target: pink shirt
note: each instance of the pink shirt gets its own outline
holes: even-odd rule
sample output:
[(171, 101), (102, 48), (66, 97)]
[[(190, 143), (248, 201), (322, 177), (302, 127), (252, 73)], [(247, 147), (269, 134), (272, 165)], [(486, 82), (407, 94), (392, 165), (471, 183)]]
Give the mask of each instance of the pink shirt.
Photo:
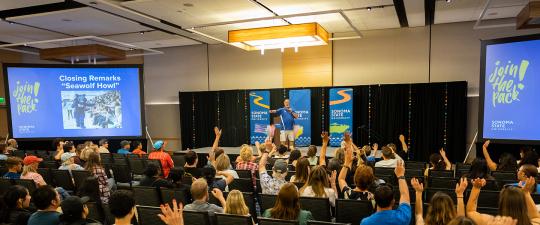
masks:
[(34, 181), (38, 187), (41, 186), (46, 185), (46, 183), (41, 175), (37, 173), (33, 172), (30, 172), (25, 175), (21, 175), (20, 179), (29, 179)]

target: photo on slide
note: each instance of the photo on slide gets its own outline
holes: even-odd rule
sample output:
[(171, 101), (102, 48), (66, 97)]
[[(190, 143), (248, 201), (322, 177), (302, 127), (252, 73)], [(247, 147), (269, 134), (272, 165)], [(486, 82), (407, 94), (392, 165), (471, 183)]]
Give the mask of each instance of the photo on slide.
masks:
[(122, 128), (122, 120), (121, 99), (119, 91), (61, 91), (63, 122), (64, 129), (91, 129), (114, 128)]

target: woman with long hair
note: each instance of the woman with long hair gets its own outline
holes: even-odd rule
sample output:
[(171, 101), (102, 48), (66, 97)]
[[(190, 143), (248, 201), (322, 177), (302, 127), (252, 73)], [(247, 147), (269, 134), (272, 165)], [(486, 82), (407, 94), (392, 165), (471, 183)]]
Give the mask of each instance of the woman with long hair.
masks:
[(311, 212), (305, 210), (301, 210), (299, 202), (299, 194), (297, 188), (294, 184), (290, 183), (285, 183), (281, 188), (278, 194), (276, 202), (273, 208), (268, 209), (263, 213), (263, 217), (278, 219), (287, 220), (297, 220), (299, 223), (299, 225), (306, 225), (308, 220), (314, 220)]
[(43, 186), (47, 185), (47, 184), (43, 178), (38, 172), (37, 174), (37, 169), (39, 164), (43, 159), (39, 158), (35, 156), (26, 156), (23, 160), (23, 170), (20, 179), (29, 179), (34, 181), (37, 187)]
[(234, 177), (232, 178), (238, 179), (239, 177), (238, 173), (234, 170), (233, 170), (231, 166), (230, 159), (227, 154), (221, 154), (216, 158), (215, 165), (214, 164), (216, 171), (221, 172), (223, 172), (231, 174)]
[(499, 158), (499, 163), (497, 163), (492, 160), (490, 155), (488, 151), (488, 147), (490, 143), (489, 139), (485, 141), (482, 148), (484, 157), (486, 159), (487, 163), (488, 166), (491, 171), (504, 171), (515, 172), (517, 168), (517, 162), (515, 158), (512, 154), (506, 152), (501, 154)]
[(481, 178), (489, 180), (494, 180), (494, 179), (490, 174), (488, 166), (486, 160), (482, 158), (475, 158), (472, 163), (469, 171), (465, 176), (470, 179), (474, 179)]
[(315, 145), (311, 145), (308, 147), (307, 156), (311, 167), (312, 166), (316, 166), (318, 163), (318, 157), (316, 156), (317, 152), (317, 147)]
[(243, 195), (239, 190), (232, 190), (232, 192), (231, 190), (227, 196), (226, 203), (226, 204), (224, 208), (224, 213), (236, 215), (247, 216), (251, 216), (249, 210), (249, 209), (245, 203)]
[(467, 178), (461, 178), (461, 182), (456, 185), (455, 191), (457, 198), (457, 211), (453, 200), (448, 194), (441, 192), (436, 192), (431, 199), (425, 219), (423, 216), (423, 209), (422, 194), (424, 187), (416, 178), (411, 179), (411, 184), (416, 192), (415, 211), (416, 225), (447, 225), (451, 220), (457, 216), (465, 216), (465, 210), (463, 197), (467, 186)]
[(296, 149), (291, 151), (289, 157), (287, 161), (287, 163), (292, 165), (296, 168), (297, 160), (301, 158), (302, 156), (301, 152), (298, 150)]
[(430, 155), (429, 160), (429, 166), (425, 171), (423, 175), (427, 177), (429, 175), (429, 171), (432, 170), (451, 170), (452, 165), (451, 163), (446, 156), (445, 150), (442, 147), (439, 152), (440, 153), (434, 153)]
[(0, 209), (0, 224), (26, 225), (29, 218), (32, 212), (28, 210), (30, 203), (31, 198), (30, 194), (26, 188), (18, 185), (14, 185), (9, 187), (3, 196), (3, 206), (1, 211)]
[(308, 179), (308, 177), (310, 173), (310, 163), (308, 159), (303, 157), (298, 160), (296, 164), (296, 170), (295, 175), (294, 175), (290, 178), (290, 182), (301, 183), (306, 183)]
[(102, 203), (103, 203), (107, 204), (111, 193), (111, 188), (105, 170), (101, 164), (100, 156), (97, 152), (93, 152), (89, 154), (85, 167), (86, 170), (91, 172), (98, 181), (99, 185), (99, 192)]
[(332, 171), (331, 177), (328, 176), (326, 168), (323, 166), (316, 166), (310, 173), (307, 181), (303, 187), (299, 190), (300, 196), (311, 197), (315, 197), (328, 198), (331, 205), (335, 207), (335, 201), (338, 197), (337, 193), (336, 180), (336, 171)]
[[(503, 216), (510, 217), (517, 220), (517, 225), (529, 225), (540, 224), (540, 217), (535, 204), (531, 196), (530, 191), (536, 183), (534, 177), (529, 177), (522, 188), (511, 186), (505, 188), (500, 192), (498, 206), (499, 211), (498, 215)], [(487, 225), (492, 220), (494, 216), (477, 212), (477, 202), (481, 189), (486, 183), (486, 179), (476, 179), (472, 181), (473, 187), (470, 193), (466, 209), (467, 211), (467, 216), (473, 220), (477, 225)]]
[(365, 200), (369, 200), (374, 201), (374, 194), (367, 189), (369, 189), (376, 185), (376, 179), (374, 175), (373, 170), (371, 167), (364, 165), (358, 165), (355, 171), (353, 180), (354, 180), (355, 187), (354, 189), (348, 186), (347, 181), (346, 182), (348, 172), (352, 169), (353, 161), (352, 150), (346, 148), (345, 157), (345, 161), (343, 166), (340, 171), (338, 179), (339, 189), (343, 194), (343, 198), (348, 199)]

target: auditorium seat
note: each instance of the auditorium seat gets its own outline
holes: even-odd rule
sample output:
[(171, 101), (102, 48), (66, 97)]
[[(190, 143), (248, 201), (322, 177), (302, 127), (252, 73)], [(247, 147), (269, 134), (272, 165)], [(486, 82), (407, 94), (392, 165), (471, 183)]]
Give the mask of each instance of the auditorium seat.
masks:
[(169, 205), (172, 205), (172, 200), (176, 198), (177, 202), (182, 202), (184, 206), (192, 202), (188, 199), (189, 193), (185, 193), (184, 191), (176, 189), (161, 188), (160, 190), (163, 203), (169, 203)]
[(125, 155), (127, 159), (139, 159), (140, 158), (138, 154), (127, 154)]
[(371, 215), (374, 211), (373, 205), (372, 201), (352, 200), (340, 199), (336, 199), (336, 222), (342, 223), (359, 224), (362, 219)]
[(75, 186), (77, 189), (81, 187), (83, 183), (86, 179), (88, 177), (93, 175), (88, 171), (84, 170), (73, 170), (71, 171), (73, 178), (73, 179)]
[(455, 185), (458, 181), (458, 179), (451, 178), (445, 177), (447, 178), (441, 177), (428, 177), (428, 186), (426, 187), (435, 188), (448, 188), (455, 187)]
[(499, 212), (498, 211), (498, 207), (493, 208), (489, 207), (477, 207), (477, 212), (484, 214), (488, 214), (493, 216), (497, 216)]
[(105, 221), (107, 225), (114, 225), (115, 221), (114, 215), (112, 215), (111, 211), (110, 213), (110, 209), (108, 204), (102, 204), (102, 206), (105, 218)]
[(200, 178), (202, 175), (202, 170), (199, 168), (188, 168), (184, 167), (184, 170), (186, 175), (190, 175), (196, 178)]
[(24, 150), (16, 150), (18, 151), (14, 151), (13, 150), (12, 155), (18, 157), (22, 159), (25, 159), (23, 158), (27, 155), (26, 154)]
[(161, 210), (159, 207), (143, 206), (139, 205), (137, 206), (136, 206), (138, 217), (138, 225), (166, 225), (158, 216), (158, 214), (161, 214)]
[(175, 154), (174, 153), (171, 157), (173, 161), (175, 167), (183, 167), (185, 164), (185, 159), (184, 155)]
[(292, 183), (296, 185), (298, 189), (302, 188), (305, 184), (306, 183), (294, 182)]
[(52, 177), (56, 186), (62, 187), (64, 189), (68, 191), (75, 191), (76, 189), (71, 176), (68, 170), (64, 170), (52, 169), (51, 171)]
[(52, 176), (51, 172), (49, 168), (38, 168), (37, 170), (38, 174), (40, 174), (43, 178), (47, 184), (54, 186), (55, 186), (55, 184), (52, 178)]
[(27, 188), (29, 193), (32, 193), (37, 189), (34, 180), (28, 179), (15, 179), (14, 182), (15, 185), (20, 185), (26, 188)]
[[(481, 191), (478, 198), (477, 205), (479, 207), (496, 208), (498, 207), (499, 191), (493, 191), (481, 190)], [(470, 191), (468, 191), (467, 193), (468, 197), (470, 195)]]
[(251, 179), (252, 177), (252, 175), (251, 170), (235, 170), (237, 173), (240, 179), (241, 178), (247, 178)]
[(8, 168), (5, 166), (0, 166), (0, 176), (2, 176), (6, 173), (8, 172)]
[(375, 176), (379, 177), (380, 176), (385, 176), (385, 177), (389, 176), (393, 176), (395, 174), (394, 169), (395, 168), (384, 168), (376, 167), (375, 166), (374, 171)]
[(234, 179), (228, 186), (228, 190), (230, 191), (234, 190), (238, 190), (242, 192), (254, 192), (253, 182), (251, 178), (237, 178), (239, 179)]
[(131, 189), (132, 185), (132, 179), (133, 177), (128, 165), (117, 164), (113, 164), (112, 167), (113, 172), (114, 180), (116, 184), (121, 183), (128, 184)]
[[(441, 192), (445, 193), (451, 197), (455, 204), (457, 204), (456, 199), (455, 189), (455, 185), (454, 184), (453, 189), (445, 188), (446, 189), (440, 188), (429, 188), (425, 189), (425, 196), (424, 202), (430, 202), (431, 198), (436, 194), (434, 193)], [(468, 192), (467, 192), (465, 193), (464, 194), (464, 200), (466, 204), (468, 197)]]
[(257, 221), (257, 209), (256, 205), (255, 196), (253, 193), (245, 192), (243, 192), (243, 197), (246, 205), (249, 209), (250, 213), (255, 221), (256, 223)]
[(407, 161), (405, 163), (405, 167), (407, 171), (412, 170), (424, 170), (426, 168), (426, 164), (425, 162)]
[(143, 175), (145, 170), (146, 169), (144, 160), (143, 160), (139, 158), (128, 158), (128, 161), (130, 169), (133, 175)]
[(183, 211), (184, 224), (189, 225), (193, 224), (193, 225), (197, 224), (198, 225), (211, 225), (209, 216), (208, 212), (201, 212), (186, 210)]
[(419, 169), (412, 169), (408, 170), (405, 171), (407, 171), (405, 176), (409, 178), (413, 178), (414, 177), (419, 178), (423, 178), (424, 176), (424, 171)]
[(101, 222), (104, 221), (105, 221), (105, 216), (102, 208), (95, 202), (87, 202), (86, 205), (88, 209), (88, 216), (86, 216), (90, 219), (96, 220)]
[(261, 214), (264, 213), (265, 210), (268, 209), (272, 208), (275, 204), (277, 196), (275, 195), (261, 194), (259, 195), (260, 199), (260, 206)]
[(299, 202), (300, 200), (300, 207), (303, 209), (311, 212), (315, 220), (322, 221), (331, 221), (331, 216), (332, 218), (331, 212), (330, 203), (328, 198), (308, 197), (300, 197)]
[(441, 177), (450, 178), (454, 178), (454, 171), (452, 170), (429, 170), (429, 177)]
[(59, 167), (59, 165), (57, 161), (51, 160), (46, 160), (42, 161), (39, 165), (39, 167), (44, 168), (54, 169), (58, 169)]
[(112, 155), (109, 153), (100, 153), (101, 162), (104, 163), (108, 164), (112, 164), (114, 161), (112, 159)]
[(133, 196), (137, 205), (150, 206), (158, 207), (161, 203), (160, 197), (159, 194), (160, 194), (155, 187), (150, 187), (132, 186)]
[(307, 223), (307, 225), (352, 225), (349, 223), (340, 223), (328, 222), (322, 221), (308, 220)]
[(259, 224), (257, 225), (297, 225), (299, 224), (298, 221), (287, 220), (283, 220), (267, 218), (262, 218), (262, 216), (259, 220)]
[(251, 216), (247, 216), (228, 214), (220, 213), (216, 213), (215, 215), (216, 225), (253, 225), (252, 219)]
[(492, 175), (496, 180), (517, 180), (517, 173), (515, 172), (497, 171), (494, 171), (493, 170)]
[(0, 196), (3, 196), (6, 191), (7, 191), (9, 187), (13, 185), (13, 180), (2, 178), (0, 176)]

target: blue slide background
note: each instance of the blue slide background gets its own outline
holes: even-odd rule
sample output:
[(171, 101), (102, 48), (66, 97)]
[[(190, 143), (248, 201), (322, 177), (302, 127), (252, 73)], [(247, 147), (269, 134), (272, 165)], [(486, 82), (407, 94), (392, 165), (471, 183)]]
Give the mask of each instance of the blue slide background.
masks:
[[(11, 113), (11, 119), (13, 134), (14, 138), (37, 138), (60, 137), (119, 136), (141, 136), (142, 132), (141, 123), (141, 115), (139, 73), (139, 68), (34, 68), (8, 67), (7, 71), (9, 86)], [(63, 124), (61, 91), (105, 91), (108, 90), (116, 90), (120, 92), (121, 98), (122, 120), (122, 128), (80, 129), (64, 129)], [(116, 89), (68, 89), (63, 87), (61, 83), (66, 83), (59, 80), (60, 75), (73, 76), (110, 76), (114, 75), (122, 78)], [(35, 111), (28, 113), (18, 113), (17, 107), (19, 103), (15, 100), (14, 93), (18, 80), (22, 86), (25, 82), (32, 85), (36, 82), (39, 82), (39, 91), (36, 96), (33, 92), (26, 94), (37, 100)], [(110, 84), (116, 82), (114, 81), (96, 82), (97, 83)], [(86, 84), (83, 82), (68, 82), (74, 84)], [(20, 132), (20, 126), (25, 131)], [(24, 127), (29, 127), (26, 131)]]
[[(540, 40), (534, 40), (532, 41), (526, 41), (510, 43), (496, 44), (486, 46), (486, 66), (484, 88), (485, 92), (484, 105), (483, 137), (487, 139), (530, 140), (540, 140), (540, 120), (538, 117), (540, 113)], [(489, 79), (496, 67), (495, 62), (500, 61), (500, 66), (507, 67), (508, 61), (520, 68), (522, 60), (527, 60), (529, 64), (523, 80), (519, 80), (519, 69), (516, 77), (506, 75), (504, 79), (506, 81), (512, 80), (511, 90), (515, 87), (519, 93), (516, 95), (517, 99), (513, 99), (508, 103), (496, 103), (493, 106), (493, 97), (497, 91), (493, 89), (493, 86)], [(523, 85), (523, 90), (518, 87), (519, 83)]]

